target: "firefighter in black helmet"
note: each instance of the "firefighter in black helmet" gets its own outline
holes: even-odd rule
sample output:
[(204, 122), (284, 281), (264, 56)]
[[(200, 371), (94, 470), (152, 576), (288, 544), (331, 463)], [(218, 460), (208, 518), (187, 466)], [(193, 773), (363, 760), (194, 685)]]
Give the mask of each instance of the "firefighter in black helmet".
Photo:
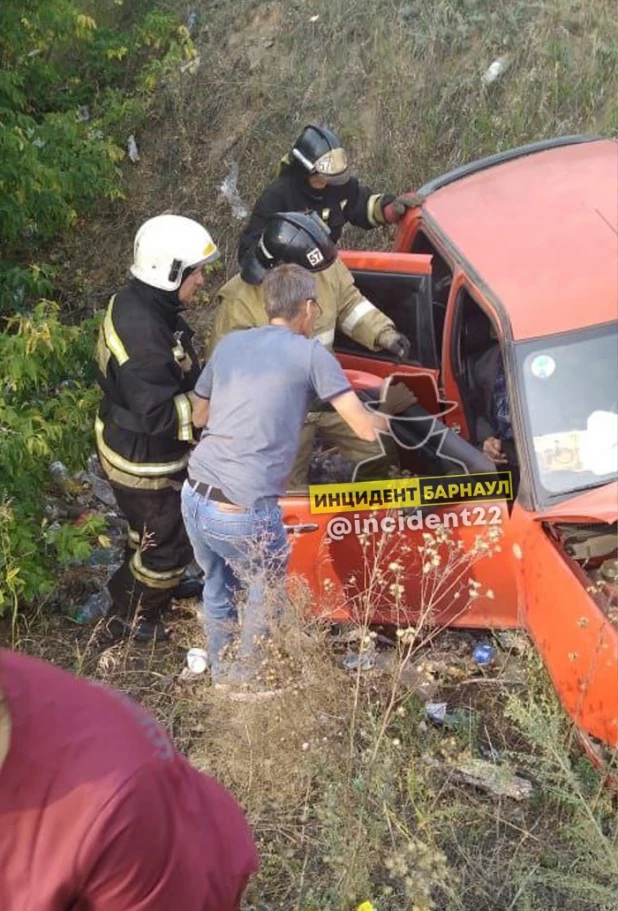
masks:
[(316, 212), (327, 226), (335, 244), (339, 241), (344, 225), (348, 223), (367, 230), (398, 221), (408, 208), (418, 204), (413, 196), (396, 197), (391, 194), (375, 194), (350, 174), (347, 157), (338, 136), (329, 128), (308, 124), (299, 136), (290, 153), (282, 159), (278, 177), (267, 186), (257, 201), (240, 238), (238, 249), (239, 264), (259, 240), (269, 216), (277, 212)]
[[(258, 242), (245, 258), (240, 272), (217, 291), (215, 315), (206, 350), (208, 360), (221, 338), (233, 331), (267, 325), (268, 319), (264, 305), (262, 282), (267, 271), (282, 263), (295, 263), (315, 274), (319, 309), (311, 334), (332, 352), (336, 330), (340, 331), (370, 351), (386, 350), (404, 361), (409, 354), (410, 342), (397, 328), (391, 319), (362, 295), (350, 272), (339, 257), (337, 248), (326, 227), (315, 213), (278, 212), (269, 217)], [(309, 467), (314, 438), (318, 429), (355, 467), (355, 480), (386, 479), (392, 466), (399, 467), (396, 446), (385, 437), (386, 452), (379, 443), (360, 440), (335, 411), (322, 408), (317, 402), (312, 405), (303, 429), (296, 461), (288, 482), (288, 490), (303, 490), (308, 483)]]

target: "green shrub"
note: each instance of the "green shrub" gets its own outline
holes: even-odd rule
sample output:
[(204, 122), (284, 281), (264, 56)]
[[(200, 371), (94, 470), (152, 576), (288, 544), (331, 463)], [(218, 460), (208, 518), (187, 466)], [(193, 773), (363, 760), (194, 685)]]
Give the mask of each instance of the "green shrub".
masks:
[(93, 532), (92, 523), (62, 532), (49, 528), (45, 513), (45, 490), (50, 481), (49, 468), (52, 461), (62, 459), (71, 471), (80, 469), (92, 447), (92, 427), (98, 396), (91, 369), (91, 356), (98, 319), (87, 320), (80, 327), (61, 324), (58, 304), (43, 299), (30, 314), (5, 319), (4, 331), (0, 333), (0, 361), (3, 365), (3, 387), (0, 396), (0, 463), (3, 469), (0, 490), (0, 613), (17, 598), (29, 601), (52, 588), (55, 563), (68, 555), (88, 555), (83, 546)]
[[(134, 3), (126, 10), (123, 1), (83, 3), (79, 0), (32, 0), (25, 6), (15, 0), (5, 0), (0, 11), (0, 237), (3, 253), (0, 269), (0, 313), (24, 312), (41, 294), (50, 294), (49, 282), (33, 284), (30, 262), (43, 260), (50, 245), (58, 243), (74, 228), (79, 217), (91, 211), (103, 200), (123, 198), (121, 165), (128, 136), (144, 123), (150, 95), (172, 65), (195, 54), (187, 29), (151, 0)], [(51, 275), (48, 266), (39, 266), (42, 279)]]
[(70, 524), (50, 524), (44, 508), (51, 461), (60, 460), (72, 471), (81, 468), (92, 446), (93, 422), (98, 397), (91, 360), (98, 320), (89, 320), (78, 326), (63, 324), (59, 305), (51, 300), (60, 270), (45, 261), (52, 248), (60, 246), (79, 220), (105, 201), (123, 198), (121, 166), (128, 135), (139, 131), (158, 83), (182, 60), (196, 55), (187, 30), (155, 0), (138, 0), (129, 4), (119, 0), (28, 0), (4, 0), (0, 8), (0, 361), (2, 368), (0, 395), (0, 615), (51, 590), (57, 565), (88, 556), (91, 541), (102, 529), (102, 520), (94, 517), (78, 527)]

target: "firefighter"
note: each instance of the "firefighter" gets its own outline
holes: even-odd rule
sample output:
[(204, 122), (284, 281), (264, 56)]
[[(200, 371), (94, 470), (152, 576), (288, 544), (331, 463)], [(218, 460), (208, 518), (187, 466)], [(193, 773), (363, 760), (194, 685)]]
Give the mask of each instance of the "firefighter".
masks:
[[(283, 263), (296, 263), (316, 274), (319, 308), (312, 334), (332, 353), (336, 328), (371, 351), (387, 350), (403, 360), (408, 356), (410, 341), (397, 330), (393, 322), (361, 294), (347, 268), (339, 258), (336, 246), (327, 228), (315, 213), (277, 213), (268, 219), (259, 243), (244, 259), (242, 269), (219, 290), (216, 300), (217, 307), (207, 347), (208, 360), (218, 341), (231, 331), (265, 325), (269, 322), (264, 307), (261, 284), (267, 270)], [(387, 453), (385, 457), (379, 442), (368, 442), (358, 439), (336, 412), (327, 410), (311, 410), (305, 423), (295, 464), (288, 482), (288, 490), (299, 490), (306, 487), (314, 437), (318, 429), (348, 459), (357, 465), (355, 478), (388, 478), (390, 466), (398, 463), (395, 445), (387, 438), (383, 438)], [(370, 460), (371, 464), (359, 465)]]
[(348, 223), (367, 230), (397, 222), (408, 208), (418, 204), (413, 196), (397, 197), (391, 194), (376, 194), (350, 175), (346, 153), (338, 136), (331, 129), (309, 124), (302, 130), (291, 151), (281, 160), (278, 177), (267, 186), (257, 201), (241, 236), (238, 247), (238, 260), (240, 264), (259, 239), (268, 217), (276, 212), (315, 211), (327, 226), (335, 244), (339, 241), (344, 225)]
[(194, 555), (185, 531), (180, 508), (180, 492), (191, 448), (195, 441), (192, 420), (193, 387), (201, 369), (192, 344), (193, 332), (180, 314), (204, 282), (202, 267), (218, 259), (220, 253), (207, 230), (196, 221), (177, 215), (160, 215), (145, 222), (135, 236), (132, 276), (127, 285), (111, 298), (101, 327), (96, 352), (97, 378), (104, 394), (95, 422), (96, 444), (101, 464), (114, 490), (118, 505), (130, 523), (129, 544), (124, 562), (108, 583), (107, 633), (114, 640), (130, 633), (142, 641), (167, 637), (163, 618), (186, 567), (191, 563)]

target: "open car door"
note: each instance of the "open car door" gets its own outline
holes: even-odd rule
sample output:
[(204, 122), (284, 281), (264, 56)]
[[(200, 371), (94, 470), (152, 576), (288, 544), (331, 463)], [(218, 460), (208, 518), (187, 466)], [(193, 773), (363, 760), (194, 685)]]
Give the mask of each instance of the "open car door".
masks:
[(351, 272), (360, 291), (367, 299), (392, 319), (397, 329), (409, 339), (411, 347), (408, 359), (402, 363), (388, 351), (371, 352), (340, 331), (336, 331), (334, 349), (339, 361), (345, 369), (364, 370), (384, 378), (394, 371), (401, 373), (425, 373), (432, 376), (435, 384), (438, 378), (439, 363), (434, 326), (431, 281), (431, 256), (426, 254), (392, 253), (373, 251), (340, 251), (340, 258)]
[[(432, 522), (421, 515), (421, 510), (408, 510), (407, 518), (401, 510), (382, 506), (357, 513), (333, 508), (332, 512), (312, 512), (308, 496), (290, 494), (280, 500), (287, 530), (293, 538), (289, 570), (291, 582), (304, 580), (306, 609), (328, 621), (354, 621), (408, 625), (431, 615), (432, 622), (439, 625), (510, 627), (518, 624), (516, 582), (502, 560), (483, 559), (469, 566), (465, 555), (475, 549), (477, 538), (486, 525), (507, 526), (509, 519), (507, 503), (503, 499), (488, 503), (458, 504), (430, 509)], [(455, 458), (462, 474), (493, 471), (493, 463), (431, 415), (427, 417), (432, 426), (428, 440), (440, 441), (439, 457), (424, 445), (420, 451), (420, 475), (426, 475), (422, 461), (437, 465), (438, 478), (453, 468), (451, 457)], [(439, 567), (429, 576), (424, 572), (422, 554), (426, 541), (425, 532), (444, 521), (452, 533), (444, 547)], [(371, 375), (348, 370), (348, 376), (357, 390), (371, 388)], [(468, 593), (471, 583), (477, 588), (475, 602), (469, 605)], [(418, 376), (410, 376), (405, 385), (418, 387)], [(408, 445), (401, 430), (402, 447)]]

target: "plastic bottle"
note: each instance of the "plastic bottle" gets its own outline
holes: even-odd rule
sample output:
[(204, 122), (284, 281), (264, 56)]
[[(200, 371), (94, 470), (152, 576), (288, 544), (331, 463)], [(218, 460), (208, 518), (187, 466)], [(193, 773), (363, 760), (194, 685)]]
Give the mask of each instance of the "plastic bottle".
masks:
[(54, 461), (50, 466), (50, 474), (55, 483), (63, 487), (70, 479), (70, 475), (67, 467), (60, 461)]
[(77, 623), (82, 624), (86, 624), (97, 621), (103, 617), (107, 612), (112, 602), (109, 593), (105, 589), (91, 595), (78, 610), (74, 618)]
[(475, 663), (480, 666), (488, 666), (492, 664), (496, 654), (496, 649), (492, 646), (488, 644), (478, 643), (474, 649), (472, 657)]

